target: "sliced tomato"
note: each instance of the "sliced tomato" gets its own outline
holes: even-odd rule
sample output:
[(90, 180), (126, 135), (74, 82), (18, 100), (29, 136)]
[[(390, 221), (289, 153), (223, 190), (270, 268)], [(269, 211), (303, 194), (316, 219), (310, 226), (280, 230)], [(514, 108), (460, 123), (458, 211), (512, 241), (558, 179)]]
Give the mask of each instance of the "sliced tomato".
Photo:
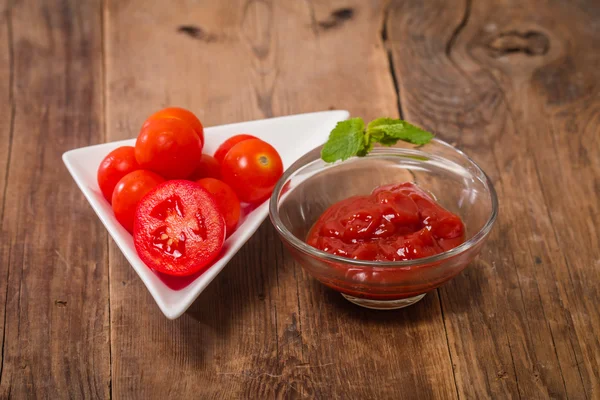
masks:
[(134, 242), (138, 255), (147, 266), (159, 272), (175, 276), (186, 276), (199, 272), (209, 265), (220, 253), (225, 239), (225, 222), (212, 195), (198, 184), (187, 180), (172, 180), (157, 186), (142, 199), (137, 208), (134, 226)]
[(214, 158), (221, 164), (222, 164), (225, 157), (231, 148), (232, 148), (237, 144), (243, 141), (251, 139), (257, 139), (256, 137), (248, 134), (238, 134), (228, 139), (221, 144), (214, 154)]

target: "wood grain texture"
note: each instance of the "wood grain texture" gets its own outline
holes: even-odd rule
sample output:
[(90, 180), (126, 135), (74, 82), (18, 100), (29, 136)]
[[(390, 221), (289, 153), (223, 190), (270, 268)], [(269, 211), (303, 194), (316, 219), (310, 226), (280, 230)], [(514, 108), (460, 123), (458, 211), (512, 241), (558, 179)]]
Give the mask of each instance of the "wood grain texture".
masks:
[[(6, 1), (1, 1), (0, 6), (0, 112), (0, 234), (0, 239), (8, 236), (8, 230), (4, 228), (2, 224), (5, 206), (8, 172), (8, 168), (10, 161), (14, 116), (13, 87), (12, 78), (13, 74), (12, 35), (12, 25), (10, 9)], [(0, 321), (2, 321), (1, 338), (2, 349), (5, 342), (5, 320), (7, 296), (8, 275), (2, 275), (0, 279)], [(0, 245), (0, 265), (6, 265), (9, 260), (9, 247)], [(2, 363), (0, 367), (0, 383), (4, 366), (2, 354)], [(0, 267), (2, 273), (7, 274), (9, 269)]]
[[(415, 0), (182, 0), (172, 3), (135, 0), (54, 1), (0, 0), (0, 313), (1, 329), (0, 398), (261, 398), (376, 399), (600, 398), (600, 130), (600, 6), (596, 0), (419, 1)], [(386, 313), (360, 309), (310, 278), (283, 248), (268, 220), (182, 318), (169, 322), (111, 240), (62, 165), (60, 154), (72, 148), (136, 136), (144, 118), (167, 104), (192, 108), (207, 126), (267, 117), (338, 108), (368, 119), (383, 115), (402, 116), (431, 130), (470, 154), (489, 174), (500, 196), (500, 218), (479, 260), (453, 281), (410, 308)]]
[[(12, 84), (13, 72), (12, 59), (13, 61), (12, 48), (12, 22), (10, 19), (9, 8), (7, 3), (4, 0), (0, 5), (0, 96), (2, 107), (0, 111), (0, 217), (0, 221), (3, 214), (5, 193), (7, 178), (8, 165), (10, 160), (11, 146), (14, 116), (13, 90)], [(1, 287), (0, 292), (3, 292)]]
[[(306, 276), (285, 251), (268, 221), (182, 318), (173, 322), (165, 320), (135, 274), (115, 247), (111, 246), (111, 302), (113, 374), (113, 394), (117, 399), (135, 394), (142, 398), (188, 397), (247, 398), (412, 398), (416, 395), (450, 398), (456, 395), (439, 301), (435, 292), (412, 310), (381, 315), (359, 309)], [(355, 115), (373, 118), (379, 115), (398, 116), (397, 99), (381, 34), (386, 4), (380, 1), (278, 2), (264, 1), (180, 2), (178, 7), (148, 6), (143, 1), (109, 1), (107, 11), (108, 140), (134, 137), (146, 115), (167, 104), (189, 106), (208, 125), (333, 108), (347, 108)]]
[(600, 7), (593, 1), (568, 2), (518, 1), (468, 2), (457, 3), (408, 1), (393, 2), (388, 21), (390, 42), (405, 117), (435, 131), (473, 156), (491, 176), (499, 193), (500, 219), (487, 247), (479, 261), (440, 291), (459, 398), (599, 398), (598, 373), (600, 316), (598, 306), (600, 243), (597, 225), (599, 184), (599, 137), (600, 98), (597, 93), (600, 75), (594, 66), (598, 60)]
[(103, 141), (102, 108), (101, 18), (99, 2), (62, 1), (59, 6), (31, 1), (4, 2), (0, 3), (2, 12), (0, 28), (0, 99), (2, 118), (0, 125), (0, 181), (3, 191), (0, 252), (0, 291), (3, 331), (0, 398), (108, 398), (110, 389), (106, 234), (62, 165), (61, 154), (70, 149)]

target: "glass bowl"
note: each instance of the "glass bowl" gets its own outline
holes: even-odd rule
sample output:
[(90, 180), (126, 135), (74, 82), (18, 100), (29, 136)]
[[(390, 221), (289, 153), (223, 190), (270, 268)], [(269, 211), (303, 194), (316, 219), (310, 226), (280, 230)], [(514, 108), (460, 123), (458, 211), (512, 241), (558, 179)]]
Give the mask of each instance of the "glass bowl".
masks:
[[(308, 273), (325, 285), (341, 293), (346, 299), (360, 306), (377, 309), (397, 309), (416, 303), (428, 292), (442, 285), (460, 273), (479, 253), (490, 232), (498, 213), (497, 195), (489, 178), (477, 164), (461, 151), (438, 139), (434, 139), (425, 146), (417, 146), (402, 142), (395, 146), (376, 148), (365, 157), (357, 157), (329, 165), (320, 159), (320, 147), (309, 152), (288, 168), (274, 189), (270, 203), (270, 218), (283, 242), (293, 256)], [(321, 214), (332, 204), (355, 195), (369, 195), (377, 186), (408, 181), (416, 183), (419, 187), (427, 191), (445, 208), (461, 217), (466, 229), (466, 241), (458, 247), (434, 256), (413, 260), (386, 262), (355, 260), (330, 254), (308, 245), (305, 240), (311, 228)]]

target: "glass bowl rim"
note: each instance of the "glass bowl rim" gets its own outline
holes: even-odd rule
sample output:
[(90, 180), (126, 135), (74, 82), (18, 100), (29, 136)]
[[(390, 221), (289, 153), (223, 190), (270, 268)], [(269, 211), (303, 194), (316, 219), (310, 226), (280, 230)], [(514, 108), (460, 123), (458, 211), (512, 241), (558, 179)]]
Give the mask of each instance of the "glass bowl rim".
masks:
[[(305, 160), (306, 156), (322, 146), (316, 148), (307, 153), (289, 167), (278, 181), (270, 197), (269, 214), (272, 223), (279, 234), (296, 249), (311, 256), (329, 262), (346, 264), (359, 267), (388, 268), (404, 269), (429, 264), (437, 264), (468, 251), (484, 239), (489, 233), (497, 218), (498, 212), (498, 201), (497, 194), (491, 180), (478, 164), (462, 151), (442, 140), (435, 138), (431, 141), (453, 150), (471, 164), (484, 179), (484, 183), (488, 188), (491, 199), (492, 209), (487, 221), (481, 229), (467, 241), (454, 248), (435, 255), (412, 260), (394, 261), (374, 261), (351, 259), (331, 254), (315, 248), (293, 235), (282, 222), (278, 210), (278, 200), (283, 187), (290, 177), (302, 168), (318, 159)], [(398, 154), (407, 149), (390, 147), (376, 147), (365, 157), (394, 153)], [(424, 146), (416, 146), (416, 150)], [(439, 158), (444, 157), (433, 155)]]

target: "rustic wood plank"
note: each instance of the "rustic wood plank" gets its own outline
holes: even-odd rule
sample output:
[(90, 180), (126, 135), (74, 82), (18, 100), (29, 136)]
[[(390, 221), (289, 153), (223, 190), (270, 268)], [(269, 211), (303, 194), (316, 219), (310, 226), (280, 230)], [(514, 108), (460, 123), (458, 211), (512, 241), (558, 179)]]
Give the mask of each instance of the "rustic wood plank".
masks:
[(12, 25), (9, 16), (9, 10), (7, 2), (4, 1), (0, 3), (0, 94), (0, 104), (2, 104), (0, 118), (0, 221), (3, 214), (8, 165), (10, 157), (11, 147), (12, 127), (14, 108), (12, 98), (12, 75), (13, 71), (12, 64)]
[[(288, 398), (301, 397), (334, 398), (432, 397), (453, 398), (456, 393), (439, 300), (436, 292), (407, 312), (380, 314), (359, 309), (307, 277), (283, 249), (268, 221), (193, 306), (189, 314), (175, 321), (165, 320), (142, 284), (114, 245), (110, 245), (110, 269), (113, 375), (114, 397), (151, 397)], [(381, 35), (385, 11), (385, 1), (274, 2), (264, 1), (179, 2), (176, 8), (134, 0), (120, 0), (107, 3), (107, 131), (109, 140), (135, 137), (144, 118), (159, 107), (178, 104), (195, 110), (207, 125), (332, 108), (346, 108), (356, 115), (371, 118), (382, 115), (398, 116), (396, 93)]]
[(598, 121), (600, 110), (598, 59), (600, 9), (596, 2), (491, 1), (473, 2), (466, 0), (459, 4), (447, 2), (393, 1), (388, 21), (390, 43), (405, 117), (433, 130), (471, 154), (493, 178), (500, 197), (500, 218), (482, 258), (465, 273), (440, 290), (459, 398), (598, 398), (600, 347), (597, 333), (600, 326), (599, 300), (600, 256), (598, 221), (600, 156)]
[[(13, 131), (14, 114), (13, 89), (12, 78), (13, 74), (12, 35), (12, 23), (10, 16), (8, 4), (6, 1), (1, 1), (0, 6), (0, 112), (0, 220), (3, 221), (7, 183), (8, 167), (10, 162), (11, 146)], [(2, 321), (2, 327), (0, 331), (1, 344), (0, 349), (4, 346), (5, 315), (6, 309), (8, 276), (4, 275), (0, 280), (0, 321)], [(0, 247), (0, 265), (6, 265), (8, 262), (8, 251), (4, 247)], [(2, 375), (3, 363), (0, 366), (0, 380)], [(2, 272), (8, 273), (8, 268), (4, 268)], [(4, 231), (0, 229), (0, 234), (4, 237)]]
[(55, 4), (22, 0), (18, 2), (3, 1), (0, 6), (3, 12), (0, 28), (0, 100), (2, 117), (0, 123), (0, 182), (2, 187), (4, 210), (1, 221), (0, 268), (2, 304), (3, 337), (0, 398), (110, 398), (108, 309), (107, 240), (104, 230), (63, 166), (60, 155), (69, 149), (103, 141), (101, 35), (101, 8), (99, 2), (65, 1)]

